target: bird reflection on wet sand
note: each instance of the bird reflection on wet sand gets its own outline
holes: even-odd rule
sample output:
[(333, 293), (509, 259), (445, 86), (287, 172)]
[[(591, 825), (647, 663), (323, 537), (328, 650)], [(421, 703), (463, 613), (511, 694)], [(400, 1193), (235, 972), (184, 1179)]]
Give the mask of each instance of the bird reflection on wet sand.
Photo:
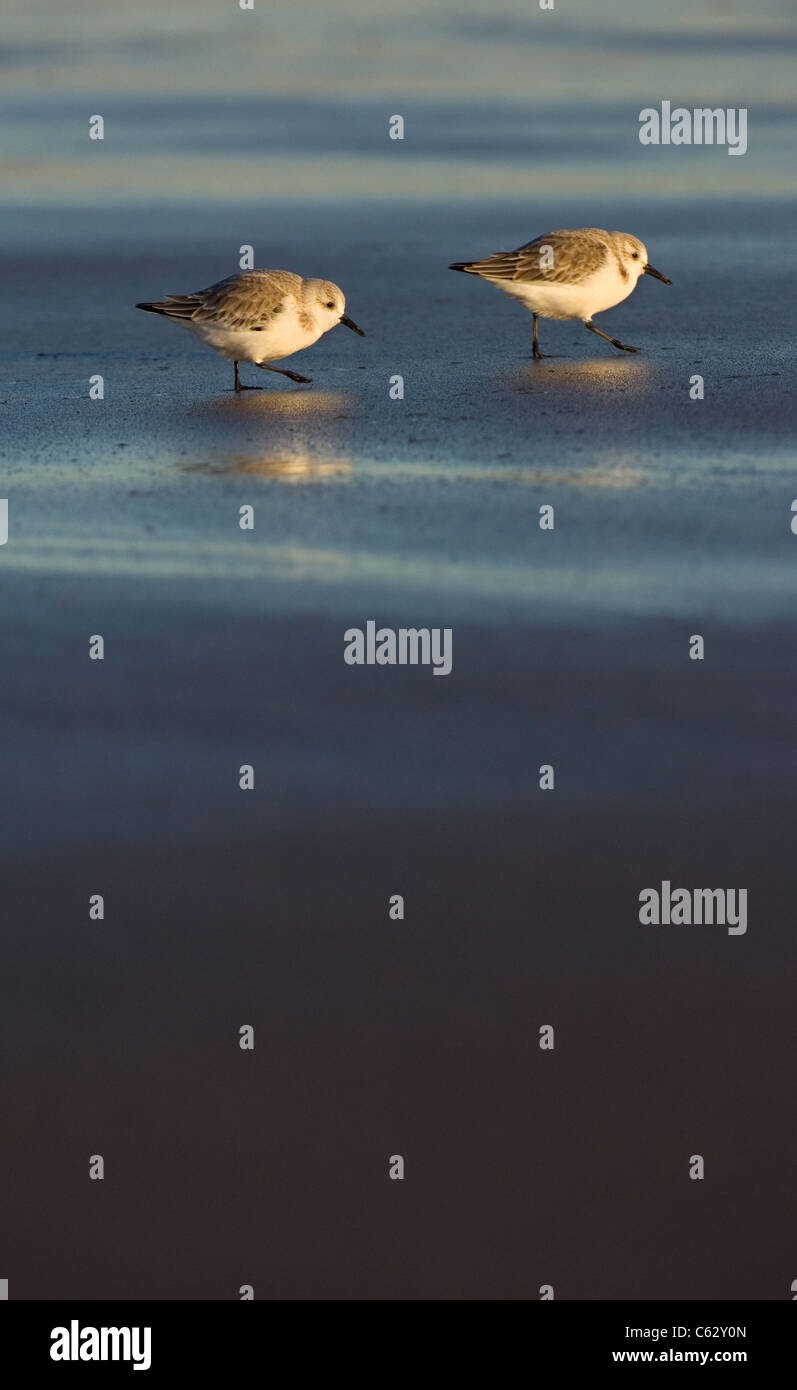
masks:
[(529, 394), (552, 390), (561, 391), (571, 396), (575, 407), (582, 394), (602, 394), (613, 388), (636, 394), (648, 389), (655, 377), (654, 368), (647, 362), (619, 357), (599, 358), (577, 361), (563, 355), (560, 359), (548, 353), (542, 363), (533, 363), (531, 358), (520, 366), (501, 374), (501, 383), (513, 389)]
[(347, 458), (318, 457), (300, 451), (294, 452), (284, 450), (277, 453), (247, 454), (242, 453), (223, 455), (213, 460), (183, 465), (183, 471), (215, 476), (245, 475), (279, 480), (292, 483), (323, 482), (336, 482), (348, 480), (353, 471), (351, 460)]
[(275, 418), (319, 420), (347, 419), (354, 400), (353, 393), (345, 391), (327, 391), (305, 392), (297, 389), (273, 390), (267, 387), (260, 390), (254, 389), (240, 395), (229, 392), (211, 399), (192, 402), (189, 413), (219, 418), (241, 418), (245, 416), (271, 416)]

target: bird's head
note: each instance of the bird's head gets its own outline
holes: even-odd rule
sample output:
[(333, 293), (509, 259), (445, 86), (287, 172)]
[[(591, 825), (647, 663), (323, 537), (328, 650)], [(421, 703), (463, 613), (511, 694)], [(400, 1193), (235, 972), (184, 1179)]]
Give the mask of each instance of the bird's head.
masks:
[(339, 287), (333, 283), (317, 279), (305, 280), (304, 291), (305, 305), (317, 323), (323, 326), (323, 332), (327, 331), (338, 323), (342, 323), (361, 336), (365, 336), (364, 332), (345, 314), (345, 298)]
[(629, 234), (614, 231), (611, 236), (623, 269), (635, 283), (642, 274), (648, 274), (666, 284), (671, 284), (671, 280), (649, 264), (647, 248), (639, 239)]

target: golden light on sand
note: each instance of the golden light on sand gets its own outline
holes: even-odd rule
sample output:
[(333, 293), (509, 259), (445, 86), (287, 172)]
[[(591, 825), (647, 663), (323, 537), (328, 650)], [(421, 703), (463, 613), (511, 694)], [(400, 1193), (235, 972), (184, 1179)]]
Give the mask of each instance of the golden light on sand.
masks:
[(184, 465), (184, 471), (220, 476), (241, 475), (274, 479), (291, 483), (327, 482), (348, 480), (353, 470), (352, 461), (344, 457), (319, 456), (300, 451), (281, 450), (273, 453), (241, 453), (222, 455), (213, 460)]
[[(547, 392), (565, 393), (577, 400), (578, 393), (604, 396), (608, 388), (618, 394), (639, 395), (648, 390), (654, 380), (653, 368), (638, 356), (615, 355), (575, 360), (569, 356), (558, 357), (550, 354), (540, 363), (528, 362), (502, 375), (502, 384), (523, 392), (542, 396)], [(566, 342), (563, 346), (563, 352), (578, 352), (578, 347)]]
[(238, 394), (230, 390), (219, 396), (190, 405), (189, 413), (236, 419), (259, 417), (266, 419), (319, 421), (324, 420), (346, 420), (354, 400), (352, 392), (307, 388), (275, 389), (267, 386), (259, 389), (248, 389)]
[(343, 458), (321, 458), (301, 453), (283, 453), (277, 455), (257, 457), (245, 455), (231, 455), (221, 460), (219, 466), (211, 471), (252, 475), (278, 479), (293, 483), (337, 481), (348, 479), (352, 472), (352, 462)]

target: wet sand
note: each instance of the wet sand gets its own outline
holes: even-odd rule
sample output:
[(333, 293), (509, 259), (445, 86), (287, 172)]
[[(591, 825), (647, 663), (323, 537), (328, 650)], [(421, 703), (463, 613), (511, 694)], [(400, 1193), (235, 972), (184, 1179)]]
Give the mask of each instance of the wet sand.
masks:
[[(598, 205), (535, 205), (334, 206), (298, 222), (295, 207), (61, 212), (58, 266), (47, 265), (45, 220), (12, 214), (5, 314), (3, 476), (10, 501), (10, 542), (2, 549), (5, 803), (0, 860), (9, 910), (2, 948), (6, 1025), (5, 1258), (16, 1297), (225, 1298), (252, 1282), (257, 1297), (534, 1297), (545, 1282), (562, 1298), (785, 1298), (792, 1275), (789, 1085), (792, 979), (793, 688), (793, 327), (781, 284), (792, 205)], [(243, 225), (270, 247), (270, 263), (337, 279), (366, 340), (339, 329), (289, 364), (315, 381), (233, 395), (231, 366), (176, 328), (134, 312), (135, 300), (198, 287), (233, 270)], [(543, 364), (529, 361), (531, 317), (494, 290), (445, 271), (446, 262), (587, 220), (635, 231), (674, 286), (647, 282), (599, 323), (641, 349), (629, 359), (574, 325), (542, 323)], [(750, 928), (742, 938), (715, 927), (640, 927), (637, 894), (665, 878), (687, 886), (748, 887)], [(343, 663), (343, 631), (372, 619), (388, 626), (452, 626), (454, 670), (350, 668)], [(106, 1156), (106, 1182), (87, 1182), (88, 1154)], [(105, 894), (105, 923), (87, 921), (88, 896)], [(406, 1156), (406, 1182), (387, 1181), (390, 1154)], [(255, 792), (238, 791), (237, 767), (255, 765)], [(105, 662), (87, 660), (90, 634), (105, 635)], [(556, 766), (556, 791), (538, 790), (540, 764)], [(705, 1155), (706, 1182), (688, 1181), (691, 1154)], [(706, 637), (705, 662), (687, 659), (691, 633)], [(392, 893), (406, 896), (404, 923), (387, 919)], [(555, 505), (556, 530), (539, 530), (539, 506)], [(255, 1052), (236, 1046), (243, 1023), (255, 1025)], [(705, 376), (705, 401), (688, 400), (692, 373)], [(105, 376), (105, 400), (88, 400), (88, 378)], [(236, 525), (243, 503), (256, 507), (253, 533)], [(536, 1045), (542, 1024), (557, 1030), (552, 1054)], [(387, 396), (395, 373), (405, 379), (404, 401)], [(744, 304), (728, 290), (744, 275)]]

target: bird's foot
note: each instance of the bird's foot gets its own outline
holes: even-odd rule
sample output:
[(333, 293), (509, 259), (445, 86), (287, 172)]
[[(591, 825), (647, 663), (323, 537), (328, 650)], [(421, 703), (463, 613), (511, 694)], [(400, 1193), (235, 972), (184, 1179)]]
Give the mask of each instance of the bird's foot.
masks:
[(543, 360), (546, 356), (537, 346), (533, 347), (532, 356), (533, 360)]
[(296, 383), (303, 384), (311, 384), (313, 379), (306, 377), (294, 372), (285, 370), (284, 374)]

